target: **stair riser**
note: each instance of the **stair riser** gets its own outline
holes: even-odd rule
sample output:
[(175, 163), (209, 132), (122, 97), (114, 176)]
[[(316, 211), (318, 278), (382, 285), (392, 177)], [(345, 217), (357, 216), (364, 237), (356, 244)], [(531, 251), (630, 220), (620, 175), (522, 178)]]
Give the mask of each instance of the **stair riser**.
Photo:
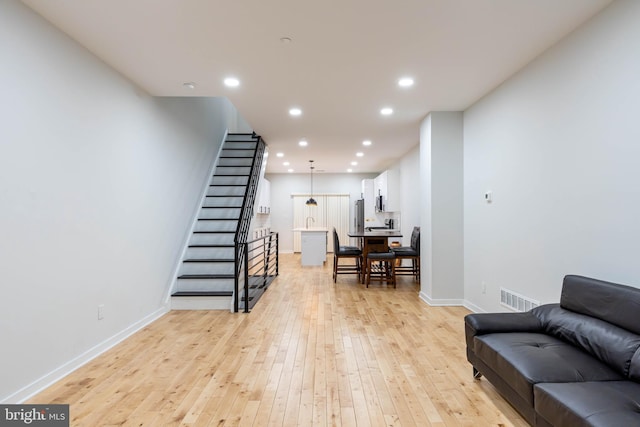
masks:
[(256, 141), (258, 136), (254, 136), (253, 134), (227, 134), (226, 139), (226, 141), (249, 141), (247, 140)]
[(252, 169), (249, 167), (237, 166), (234, 166), (230, 167), (217, 167), (214, 175), (248, 175)]
[[(179, 275), (201, 275), (205, 274), (212, 275), (233, 274), (234, 270), (234, 263), (220, 262), (211, 263), (203, 262), (186, 262), (181, 265), (179, 272)], [(188, 279), (192, 281), (196, 279)]]
[(244, 196), (246, 191), (246, 186), (235, 186), (225, 187), (217, 186), (211, 187), (211, 185), (208, 189), (207, 194), (209, 196)]
[(226, 141), (223, 150), (255, 150), (257, 145), (257, 142), (243, 141), (242, 142), (238, 141), (232, 142)]
[(198, 221), (195, 227), (195, 231), (224, 231), (235, 232), (237, 227), (238, 221), (234, 220), (226, 221), (228, 220), (222, 220), (220, 221)]
[(225, 157), (244, 158), (248, 158), (253, 159), (255, 153), (255, 149), (227, 149), (223, 148), (221, 152), (221, 156)]
[(223, 234), (193, 234), (190, 240), (189, 245), (233, 245), (234, 241), (235, 233), (225, 233)]
[(186, 255), (185, 259), (216, 259), (220, 258), (225, 259), (231, 259), (235, 258), (235, 248), (232, 247), (228, 248), (187, 248)]
[(214, 176), (211, 181), (211, 185), (242, 185), (246, 186), (248, 182), (248, 177), (244, 176), (240, 176), (236, 177), (232, 176)]
[(171, 310), (233, 310), (233, 302), (232, 297), (217, 297), (219, 296), (212, 297), (206, 296), (208, 297), (172, 297), (171, 302)]
[(239, 217), (241, 209), (239, 208), (225, 208), (223, 209), (202, 209), (199, 214), (199, 219), (228, 219), (237, 220)]
[(205, 199), (203, 206), (206, 207), (219, 207), (240, 208), (243, 202), (243, 197), (233, 197), (229, 198), (223, 197), (211, 197)]
[(177, 292), (196, 291), (209, 291), (213, 292), (222, 291), (233, 291), (234, 287), (234, 279), (177, 279)]
[(251, 167), (253, 160), (253, 158), (242, 157), (238, 157), (232, 158), (224, 157), (226, 158), (220, 158), (218, 165), (221, 166), (232, 166)]

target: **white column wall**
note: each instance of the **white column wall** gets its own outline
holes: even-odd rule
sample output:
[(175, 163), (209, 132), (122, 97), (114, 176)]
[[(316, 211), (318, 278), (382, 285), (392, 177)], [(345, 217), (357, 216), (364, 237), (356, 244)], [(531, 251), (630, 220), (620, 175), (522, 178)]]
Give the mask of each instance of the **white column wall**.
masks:
[(431, 305), (461, 304), (464, 298), (463, 249), (463, 118), (462, 112), (433, 112), (424, 119), (421, 128), (420, 157), (421, 181), (421, 257), (422, 267), (420, 296)]
[(410, 245), (411, 234), (414, 226), (420, 226), (420, 204), (416, 201), (423, 195), (422, 191), (423, 185), (420, 178), (420, 148), (418, 143), (415, 148), (411, 150), (402, 157), (396, 165), (399, 170), (400, 178), (400, 197), (401, 201), (400, 218), (401, 231), (403, 235), (402, 244), (406, 246)]
[(432, 173), (431, 169), (432, 157), (432, 141), (431, 137), (432, 117), (430, 113), (421, 123), (420, 132), (420, 175), (421, 191), (419, 199), (420, 207), (421, 243), (421, 272), (420, 297), (425, 301), (429, 302), (433, 294), (433, 262), (431, 254), (433, 253), (433, 235), (432, 230), (433, 226), (432, 209)]
[[(640, 162), (640, 127), (638, 121), (640, 106), (640, 52), (635, 41), (640, 40), (640, 2), (618, 0), (464, 113), (465, 297), (469, 306), (478, 311), (505, 310), (499, 303), (499, 290), (501, 286), (545, 303), (558, 301), (564, 274), (579, 274), (640, 287), (640, 281)], [(493, 191), (493, 203), (484, 203), (484, 192)]]
[[(188, 98), (160, 99), (149, 96), (17, 1), (2, 1), (0, 7), (0, 80), (3, 86), (0, 101), (0, 267), (2, 274), (0, 305), (0, 335), (3, 343), (0, 358), (0, 402), (18, 402), (81, 364), (166, 311), (165, 298), (210, 165), (218, 149), (232, 110), (226, 100)], [(98, 305), (103, 305), (104, 319), (98, 320)]]

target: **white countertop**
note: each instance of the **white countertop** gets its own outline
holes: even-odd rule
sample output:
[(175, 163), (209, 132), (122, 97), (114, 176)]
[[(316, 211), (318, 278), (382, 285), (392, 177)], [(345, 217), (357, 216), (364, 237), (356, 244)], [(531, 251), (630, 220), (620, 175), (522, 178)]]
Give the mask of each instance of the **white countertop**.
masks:
[(308, 228), (294, 228), (293, 231), (308, 232), (328, 232), (328, 229), (324, 227), (310, 227)]

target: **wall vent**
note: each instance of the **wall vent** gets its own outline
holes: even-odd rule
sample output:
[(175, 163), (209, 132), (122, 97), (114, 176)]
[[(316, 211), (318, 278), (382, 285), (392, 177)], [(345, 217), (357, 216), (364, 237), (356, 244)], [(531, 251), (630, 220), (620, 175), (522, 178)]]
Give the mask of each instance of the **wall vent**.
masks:
[(540, 302), (527, 297), (521, 295), (515, 292), (501, 287), (500, 290), (500, 304), (515, 311), (521, 312), (525, 312), (530, 310), (540, 305)]

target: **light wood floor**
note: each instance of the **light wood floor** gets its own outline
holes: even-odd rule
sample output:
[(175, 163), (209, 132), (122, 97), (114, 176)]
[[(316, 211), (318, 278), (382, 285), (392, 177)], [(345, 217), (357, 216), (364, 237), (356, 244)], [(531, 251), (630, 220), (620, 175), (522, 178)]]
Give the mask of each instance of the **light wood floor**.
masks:
[(342, 275), (333, 284), (330, 267), (299, 267), (299, 255), (282, 255), (279, 276), (250, 314), (215, 311), (173, 311), (33, 398), (32, 403), (69, 403), (72, 426), (162, 426), (166, 425), (223, 426), (528, 426), (486, 380), (474, 381), (465, 356), (463, 316), (469, 312), (461, 307), (430, 307), (418, 298), (418, 286), (408, 277), (400, 278), (397, 290), (376, 284), (367, 289), (356, 282), (355, 276)]

